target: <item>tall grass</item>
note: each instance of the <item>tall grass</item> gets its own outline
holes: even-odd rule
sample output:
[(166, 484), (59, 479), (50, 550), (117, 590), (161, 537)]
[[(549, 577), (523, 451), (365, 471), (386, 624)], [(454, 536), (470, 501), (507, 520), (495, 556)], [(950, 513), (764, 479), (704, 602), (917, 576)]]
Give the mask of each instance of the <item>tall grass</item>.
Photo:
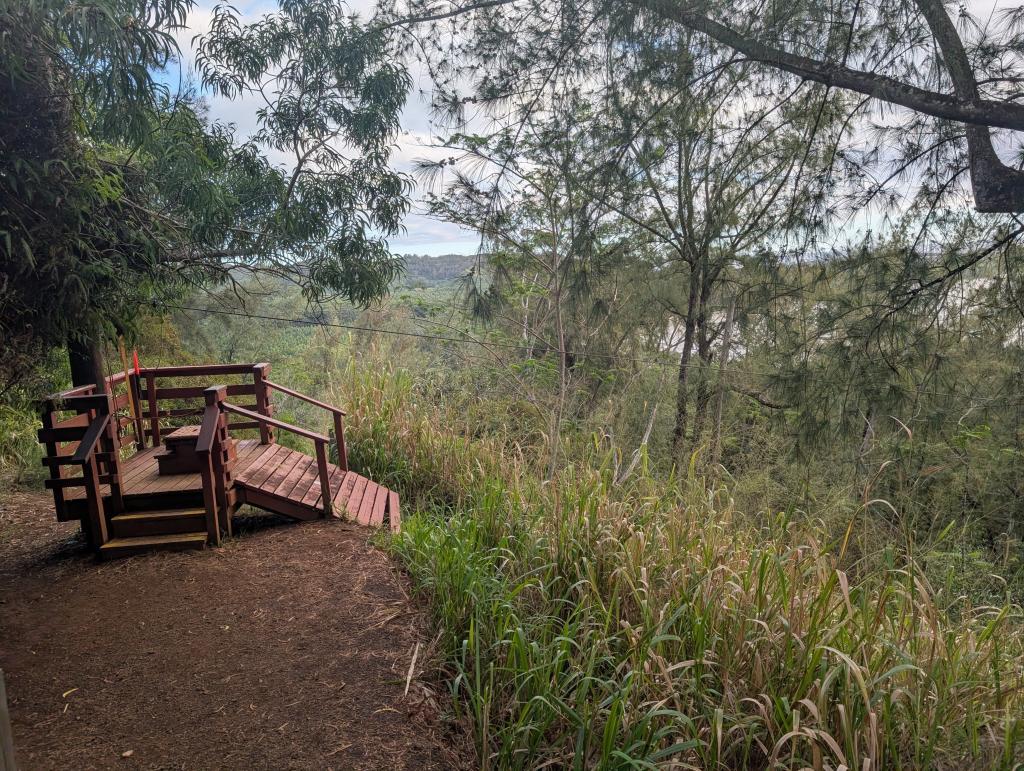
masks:
[(528, 455), (505, 440), (472, 443), (449, 432), (446, 414), (417, 403), (408, 377), (381, 369), (347, 378), (352, 462), (402, 492), (405, 528), (390, 544), (433, 610), (456, 712), (472, 729), (481, 768), (1011, 768), (1024, 761), (1024, 637), (1021, 612), (1017, 607), (961, 607), (954, 618), (943, 609), (914, 561), (890, 555), (874, 570), (842, 571), (843, 543), (824, 544), (780, 514), (755, 527), (693, 477), (663, 485), (641, 473), (625, 486), (612, 484), (614, 456), (596, 451), (547, 484), (534, 475)]

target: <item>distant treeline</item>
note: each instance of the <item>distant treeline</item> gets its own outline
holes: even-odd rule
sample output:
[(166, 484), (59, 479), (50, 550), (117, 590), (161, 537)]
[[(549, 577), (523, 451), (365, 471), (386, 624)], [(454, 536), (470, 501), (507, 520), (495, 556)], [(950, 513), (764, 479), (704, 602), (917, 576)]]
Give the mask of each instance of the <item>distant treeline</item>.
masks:
[(419, 281), (431, 284), (451, 281), (465, 274), (478, 263), (481, 258), (477, 255), (451, 254), (437, 256), (406, 254), (404, 257), (406, 270), (403, 282), (408, 284)]

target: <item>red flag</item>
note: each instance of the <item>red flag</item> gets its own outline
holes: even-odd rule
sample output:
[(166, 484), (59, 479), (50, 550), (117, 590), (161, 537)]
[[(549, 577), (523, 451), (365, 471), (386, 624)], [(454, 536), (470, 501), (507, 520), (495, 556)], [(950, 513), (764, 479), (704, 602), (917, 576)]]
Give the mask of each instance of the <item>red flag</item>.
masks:
[(137, 350), (133, 349), (133, 360), (134, 372), (137, 377), (140, 373), (140, 368), (138, 355)]

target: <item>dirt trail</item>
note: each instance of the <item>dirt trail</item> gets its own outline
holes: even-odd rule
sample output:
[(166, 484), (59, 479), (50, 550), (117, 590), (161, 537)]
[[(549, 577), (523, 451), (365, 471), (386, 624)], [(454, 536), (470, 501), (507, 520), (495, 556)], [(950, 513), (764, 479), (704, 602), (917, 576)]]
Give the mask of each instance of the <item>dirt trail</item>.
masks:
[(243, 521), (244, 534), (220, 549), (178, 554), (159, 554), (98, 564), (86, 552), (73, 526), (54, 523), (49, 496), (11, 493), (0, 497), (0, 668), (5, 669), (19, 766), (25, 769), (120, 767), (194, 769), (230, 768), (441, 769), (467, 765), (438, 717), (438, 702), (428, 686), (414, 677), (406, 696), (406, 678), (416, 644), (426, 645), (424, 624), (388, 558), (367, 543), (367, 530), (343, 523), (287, 524), (260, 516)]

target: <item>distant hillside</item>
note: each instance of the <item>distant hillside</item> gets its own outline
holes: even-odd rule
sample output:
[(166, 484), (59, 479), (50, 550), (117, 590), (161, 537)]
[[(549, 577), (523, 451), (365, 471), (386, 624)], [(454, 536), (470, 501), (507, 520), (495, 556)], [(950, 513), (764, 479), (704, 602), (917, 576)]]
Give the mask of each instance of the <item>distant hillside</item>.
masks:
[(408, 254), (403, 255), (406, 265), (406, 273), (401, 283), (407, 285), (421, 284), (432, 285), (451, 282), (465, 274), (476, 265), (479, 259), (478, 255), (451, 254), (436, 256)]

